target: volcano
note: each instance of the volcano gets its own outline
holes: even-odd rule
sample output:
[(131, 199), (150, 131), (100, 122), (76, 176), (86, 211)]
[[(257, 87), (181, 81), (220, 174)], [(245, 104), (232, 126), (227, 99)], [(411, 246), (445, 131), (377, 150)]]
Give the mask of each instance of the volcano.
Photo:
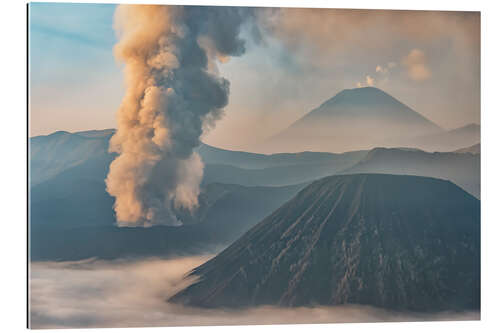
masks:
[(254, 227), (213, 259), (194, 269), (189, 275), (198, 278), (196, 282), (172, 297), (169, 301), (192, 306), (213, 308), (220, 307), (230, 308), (270, 305), (289, 307), (349, 304), (361, 304), (397, 310), (428, 311), (479, 309), (480, 303), (480, 201), (449, 181), (425, 177), (375, 174), (353, 174), (327, 177), (314, 182)]
[(415, 138), (440, 134), (445, 132), (442, 128), (387, 93), (375, 87), (366, 87), (362, 88), (348, 89), (343, 90), (314, 109), (282, 131), (268, 140), (262, 148), (267, 152), (299, 151), (303, 150), (337, 152), (369, 149), (379, 146), (388, 146), (392, 147), (405, 145), (409, 142), (416, 142)]

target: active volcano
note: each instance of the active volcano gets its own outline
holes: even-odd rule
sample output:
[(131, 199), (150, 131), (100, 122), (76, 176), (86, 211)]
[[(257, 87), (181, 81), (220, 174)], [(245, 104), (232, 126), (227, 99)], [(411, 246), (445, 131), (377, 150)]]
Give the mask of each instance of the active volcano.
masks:
[[(304, 150), (337, 152), (369, 149), (379, 146), (389, 147), (406, 146), (414, 146), (417, 142), (415, 138), (420, 138), (444, 133), (443, 129), (431, 121), (387, 93), (375, 87), (365, 87), (353, 89), (345, 89), (326, 101), (281, 132), (270, 138), (262, 149), (267, 152), (300, 151)], [(439, 143), (437, 135), (432, 143)]]
[(258, 305), (273, 305), (289, 307), (322, 305), (361, 304), (398, 310), (431, 311), (479, 309), (480, 303), (480, 201), (450, 182), (426, 177), (373, 174), (356, 174), (329, 177), (316, 181), (298, 193), (295, 197), (250, 230), (216, 257), (193, 270), (189, 275), (200, 277), (195, 283), (175, 295), (170, 301), (198, 307), (244, 307)]

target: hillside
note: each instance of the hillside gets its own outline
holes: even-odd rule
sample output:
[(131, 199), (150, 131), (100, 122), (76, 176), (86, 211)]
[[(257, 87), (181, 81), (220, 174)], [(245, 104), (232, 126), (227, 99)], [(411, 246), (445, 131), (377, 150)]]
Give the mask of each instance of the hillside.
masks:
[(454, 152), (459, 153), (463, 153), (480, 154), (481, 152), (481, 144), (479, 143), (468, 147), (467, 147), (455, 150)]
[(213, 183), (203, 186), (199, 199), (200, 207), (194, 215), (178, 210), (177, 215), (185, 225), (177, 227), (133, 228), (117, 227), (113, 209), (113, 198), (106, 192), (104, 181), (110, 159), (108, 155), (103, 158), (93, 159), (65, 171), (49, 180), (32, 187), (30, 197), (30, 251), (32, 260), (78, 260), (92, 257), (105, 258), (115, 258), (146, 255), (167, 256), (178, 254), (196, 254), (229, 244), (251, 227), (296, 194), (305, 184), (278, 187), (247, 187), (238, 185)]
[(363, 159), (353, 166), (342, 171), (343, 174), (366, 173), (376, 173), (393, 174), (425, 176), (450, 180), (476, 197), (480, 198), (480, 155), (464, 154), (449, 152), (442, 153), (438, 152), (431, 153), (419, 150), (412, 149), (390, 148), (375, 148), (368, 153)]
[(481, 139), (481, 132), (480, 125), (476, 124), (468, 124), (468, 125), (434, 134), (412, 138), (406, 140), (402, 140), (401, 145), (406, 146), (418, 147), (428, 151), (452, 151), (478, 143)]
[(451, 182), (423, 177), (363, 174), (326, 177), (315, 182), (301, 191), (292, 199), (266, 218), (217, 256), (190, 273), (199, 280), (174, 296), (170, 301), (200, 307), (222, 307), (233, 308), (260, 305), (276, 305), (288, 307), (347, 304), (361, 304), (398, 310), (431, 311), (478, 309), (480, 305), (480, 202)]
[(85, 162), (89, 159), (98, 158), (108, 154), (108, 142), (112, 134), (109, 129), (102, 131), (93, 131), (74, 133), (59, 131), (46, 136), (38, 136), (29, 139), (29, 145), (30, 181), (30, 185), (35, 185), (49, 179), (54, 176), (70, 168)]

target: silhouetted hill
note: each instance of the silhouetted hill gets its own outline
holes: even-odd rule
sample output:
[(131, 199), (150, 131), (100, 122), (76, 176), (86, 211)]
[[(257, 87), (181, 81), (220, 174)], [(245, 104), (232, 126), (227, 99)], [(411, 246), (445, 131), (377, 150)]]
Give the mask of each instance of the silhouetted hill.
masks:
[(222, 149), (210, 146), (203, 143), (197, 150), (203, 160), (207, 164), (212, 164), (233, 166), (244, 169), (261, 169), (288, 166), (302, 166), (314, 164), (328, 164), (333, 165), (337, 163), (346, 163), (348, 164), (360, 159), (367, 151), (354, 151), (341, 154), (322, 152), (313, 152), (309, 151), (294, 153), (259, 154), (240, 151), (235, 151)]
[(192, 271), (190, 275), (199, 277), (197, 281), (173, 297), (171, 301), (193, 306), (234, 308), (259, 305), (304, 306), (347, 304), (361, 304), (398, 310), (431, 311), (478, 309), (480, 305), (480, 202), (475, 198), (449, 181), (413, 176), (359, 174), (328, 177), (317, 181), (302, 190), (292, 199), (250, 230), (220, 254)]
[(375, 148), (368, 153), (364, 158), (355, 165), (341, 172), (342, 173), (379, 173), (409, 175), (425, 176), (450, 180), (476, 197), (480, 198), (480, 155), (453, 153), (455, 152), (437, 152), (431, 153), (413, 149), (390, 148)]
[(478, 144), (477, 144), (467, 147), (455, 150), (454, 152), (459, 153), (463, 153), (480, 154), (481, 152), (481, 146), (479, 142)]
[(205, 165), (203, 183), (221, 182), (226, 183), (239, 184), (247, 186), (280, 186), (301, 183), (318, 179), (341, 171), (354, 165), (366, 155), (368, 151), (356, 151), (339, 154), (333, 154), (325, 161), (317, 162), (312, 158), (308, 162), (285, 165), (278, 163), (279, 166), (270, 167), (259, 169), (244, 169), (229, 165), (217, 164), (209, 164)]
[[(49, 179), (65, 170), (83, 163), (89, 159), (98, 158), (108, 154), (108, 141), (112, 134), (108, 129), (104, 131), (93, 131), (77, 133), (71, 133), (63, 131), (58, 131), (46, 136), (38, 136), (29, 139), (29, 144), (30, 181), (30, 185), (34, 185)], [(92, 136), (91, 132), (94, 132)]]
[(476, 124), (468, 124), (468, 125), (458, 128), (429, 135), (421, 136), (402, 141), (401, 144), (407, 146), (418, 147), (428, 151), (451, 151), (472, 145), (479, 142), (481, 138), (480, 133), (480, 125)]

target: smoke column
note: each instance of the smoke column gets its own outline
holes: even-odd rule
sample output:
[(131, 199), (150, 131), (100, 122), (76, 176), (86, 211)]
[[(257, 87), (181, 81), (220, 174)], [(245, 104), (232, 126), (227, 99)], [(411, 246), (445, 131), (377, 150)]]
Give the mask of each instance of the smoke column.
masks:
[(106, 182), (108, 193), (115, 197), (115, 211), (119, 226), (178, 225), (182, 223), (176, 217), (172, 210), (182, 208), (192, 211), (198, 206), (199, 187), (203, 174), (203, 163), (194, 149), (199, 145), (201, 133), (222, 115), (222, 109), (228, 104), (229, 82), (217, 74), (216, 61), (224, 61), (230, 56), (239, 56), (245, 52), (244, 42), (239, 36), (241, 25), (254, 14), (249, 8), (122, 5), (117, 8), (115, 15), (115, 28), (120, 39), (114, 50), (116, 58), (124, 63), (126, 92), (117, 114), (118, 128), (110, 143), (110, 151), (118, 153), (118, 157), (111, 163)]

